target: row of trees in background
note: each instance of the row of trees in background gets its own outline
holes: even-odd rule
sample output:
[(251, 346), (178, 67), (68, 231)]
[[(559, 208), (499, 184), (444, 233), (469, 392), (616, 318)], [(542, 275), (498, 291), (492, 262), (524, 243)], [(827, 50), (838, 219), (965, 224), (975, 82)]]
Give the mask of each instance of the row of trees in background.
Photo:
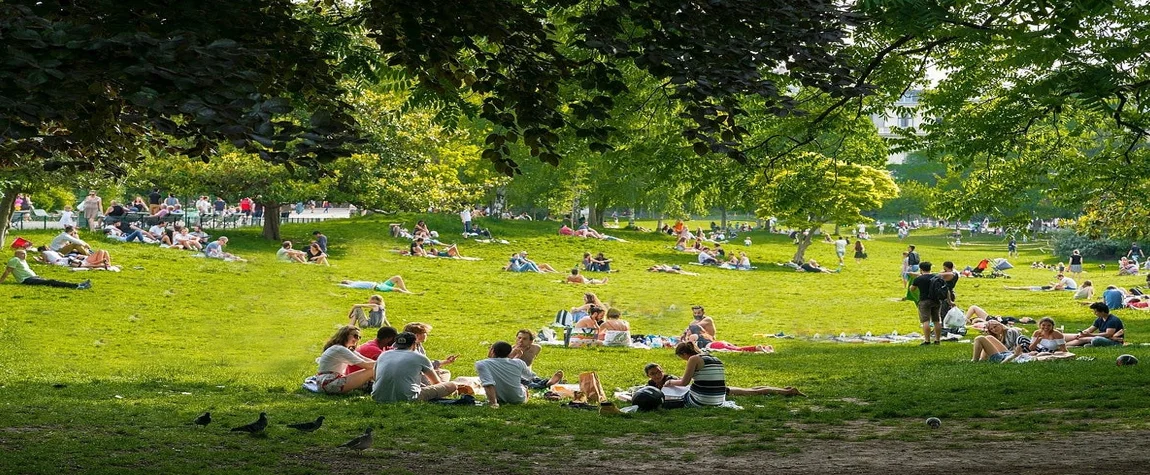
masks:
[[(641, 209), (670, 219), (708, 210), (754, 212), (798, 229), (858, 222), (896, 196), (896, 206), (954, 220), (980, 215), (1017, 222), (1029, 218), (1038, 205), (1085, 211), (1082, 225), (1093, 233), (1140, 236), (1150, 215), (1147, 141), (1149, 15), (1132, 0), (1001, 2), (903, 0), (687, 3), (663, 0), (515, 2), (511, 0), (346, 2), (275, 0), (247, 5), (208, 0), (175, 7), (157, 0), (125, 4), (105, 0), (77, 5), (48, 2), (0, 4), (0, 24), (12, 61), (0, 64), (0, 217), (6, 227), (14, 194), (103, 185), (255, 197), (267, 207), (319, 196), (387, 210), (453, 209), (482, 201), (555, 216), (588, 208), (595, 223), (610, 209)], [(896, 170), (897, 186), (882, 170), (889, 149), (868, 121), (911, 88), (926, 87), (921, 108), (933, 120), (892, 143), (895, 150), (916, 151), (934, 167), (920, 178), (899, 177), (917, 163)], [(265, 237), (278, 239), (278, 220), (265, 223)], [(925, 70), (942, 70), (946, 77), (928, 85)]]

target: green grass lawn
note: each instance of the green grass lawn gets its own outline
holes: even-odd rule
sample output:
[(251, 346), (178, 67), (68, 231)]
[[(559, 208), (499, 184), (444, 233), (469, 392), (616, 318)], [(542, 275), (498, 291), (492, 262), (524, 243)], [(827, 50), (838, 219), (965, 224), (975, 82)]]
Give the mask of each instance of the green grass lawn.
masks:
[[(892, 300), (903, 294), (897, 270), (906, 243), (917, 244), (924, 260), (974, 266), (983, 257), (1004, 257), (1006, 244), (995, 238), (968, 238), (962, 250), (948, 250), (942, 231), (918, 231), (905, 243), (888, 234), (866, 243), (870, 259), (832, 275), (799, 274), (771, 264), (787, 260), (795, 249), (786, 236), (752, 233), (752, 248), (733, 241), (727, 251), (746, 250), (759, 269), (745, 273), (686, 265), (695, 255), (673, 252), (669, 236), (608, 229), (628, 243), (590, 241), (555, 235), (556, 222), (480, 221), (510, 245), (459, 242), (461, 252), (482, 261), (407, 258), (390, 251), (407, 245), (387, 236), (387, 223), (420, 219), (406, 215), (284, 226), (285, 238), (305, 243), (314, 227), (331, 237), (332, 268), (275, 262), (277, 244), (260, 240), (256, 229), (230, 232), (230, 251), (252, 260), (246, 264), (191, 258), (187, 253), (82, 236), (109, 250), (124, 272), (76, 272), (33, 265), (42, 276), (75, 281), (92, 278), (92, 290), (72, 291), (0, 283), (0, 453), (0, 473), (61, 470), (183, 472), (224, 469), (299, 472), (356, 470), (334, 446), (373, 426), (377, 447), (358, 457), (378, 467), (421, 472), (421, 466), (404, 462), (403, 454), (468, 461), (475, 471), (537, 471), (522, 458), (559, 463), (587, 450), (627, 447), (627, 440), (656, 435), (674, 445), (697, 435), (723, 436), (715, 450), (721, 454), (799, 451), (797, 440), (833, 438), (848, 424), (891, 428), (873, 436), (915, 440), (927, 436), (920, 419), (937, 415), (957, 430), (1026, 434), (1123, 428), (1146, 429), (1150, 410), (1143, 367), (1115, 367), (1114, 358), (1125, 351), (1149, 362), (1146, 314), (1122, 311), (1131, 347), (1075, 351), (1094, 360), (1006, 365), (970, 364), (970, 344), (950, 343), (935, 347), (765, 339), (761, 334), (909, 333), (919, 328), (912, 304)], [(490, 342), (513, 339), (516, 329), (545, 327), (558, 309), (576, 305), (588, 289), (623, 311), (635, 334), (679, 335), (690, 319), (690, 305), (702, 304), (717, 323), (719, 338), (739, 344), (774, 344), (777, 354), (722, 354), (731, 386), (795, 385), (811, 398), (735, 398), (746, 410), (673, 411), (613, 419), (539, 400), (502, 409), (375, 404), (366, 396), (321, 396), (299, 389), (303, 378), (313, 373), (323, 343), (345, 319), (350, 304), (363, 302), (372, 292), (337, 288), (340, 279), (381, 280), (398, 273), (418, 295), (385, 294), (389, 320), (397, 326), (417, 320), (435, 326), (426, 346), (432, 358), (458, 353), (454, 375), (474, 375), (473, 362), (486, 356)], [(1032, 249), (1016, 260), (1011, 280), (963, 278), (958, 287), (959, 303), (1013, 316), (1052, 317), (1069, 331), (1089, 326), (1091, 311), (1070, 300), (1070, 292), (1006, 292), (1001, 286), (1042, 284), (1053, 279), (1052, 271), (1030, 269), (1030, 261), (1056, 259)], [(546, 348), (534, 365), (537, 373), (597, 371), (608, 391), (642, 383), (642, 365), (653, 360), (678, 375), (684, 365), (668, 350)], [(534, 260), (569, 270), (586, 251), (605, 252), (619, 270), (606, 286), (582, 287), (558, 284), (559, 275), (501, 273), (508, 255), (525, 248)], [(1086, 277), (1098, 287), (1141, 285), (1143, 277), (1118, 277), (1088, 261)], [(264, 437), (239, 436), (225, 430), (254, 420), (259, 411), (267, 411), (272, 422)], [(654, 263), (682, 264), (700, 276), (653, 274), (643, 270)], [(325, 427), (312, 434), (297, 434), (282, 425), (327, 416)], [(457, 237), (456, 216), (427, 216), (430, 228)], [(833, 246), (815, 243), (807, 255), (829, 265), (835, 261)], [(207, 409), (218, 421), (205, 429), (186, 424)], [(38, 244), (50, 240), (50, 232), (17, 232)]]

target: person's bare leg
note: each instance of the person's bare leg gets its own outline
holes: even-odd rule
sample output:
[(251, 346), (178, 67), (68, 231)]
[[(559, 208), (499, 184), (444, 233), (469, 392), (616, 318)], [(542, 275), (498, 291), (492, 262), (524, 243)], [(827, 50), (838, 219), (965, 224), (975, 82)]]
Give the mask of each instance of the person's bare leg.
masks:
[(988, 337), (984, 336), (977, 336), (972, 343), (972, 362), (981, 361), (984, 359), (984, 355), (985, 351), (983, 346), (985, 342), (983, 341)]
[(773, 395), (796, 396), (794, 395), (806, 396), (801, 392), (793, 387), (780, 388), (767, 386), (757, 386), (752, 388), (746, 388), (728, 387), (729, 394), (733, 396)]
[(537, 266), (541, 271), (545, 272), (554, 273), (558, 273), (558, 271), (556, 270), (548, 264), (537, 264)]
[(921, 323), (922, 332), (926, 342), (928, 343), (930, 342), (931, 328), (930, 330), (929, 320)]
[(341, 392), (346, 393), (363, 387), (372, 380), (374, 376), (374, 371), (366, 370), (360, 370), (346, 376), (346, 381)]
[(393, 284), (393, 290), (403, 293), (411, 293), (407, 288), (403, 279), (403, 278), (397, 275), (390, 278), (386, 281)]
[(756, 345), (756, 350), (763, 353), (773, 353), (774, 351), (773, 346), (769, 345)]
[(972, 316), (976, 316), (983, 319), (987, 318), (989, 315), (988, 313), (976, 305), (971, 305), (966, 313), (966, 317), (968, 322), (972, 321)]

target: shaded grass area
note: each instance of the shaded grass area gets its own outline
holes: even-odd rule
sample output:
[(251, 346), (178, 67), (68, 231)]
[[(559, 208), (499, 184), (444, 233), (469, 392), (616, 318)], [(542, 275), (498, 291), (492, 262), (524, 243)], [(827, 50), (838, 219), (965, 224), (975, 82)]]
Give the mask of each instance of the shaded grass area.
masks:
[[(462, 253), (482, 260), (412, 259), (390, 251), (407, 245), (386, 235), (388, 223), (406, 221), (408, 226), (421, 216), (390, 216), (285, 226), (286, 238), (304, 242), (316, 227), (330, 236), (333, 268), (276, 263), (275, 244), (260, 240), (254, 230), (229, 231), (230, 251), (253, 260), (245, 264), (192, 258), (186, 253), (135, 244), (106, 243), (93, 236), (83, 236), (110, 251), (124, 273), (75, 272), (35, 265), (40, 275), (74, 281), (91, 277), (95, 287), (86, 293), (0, 284), (0, 450), (22, 456), (0, 458), (0, 472), (43, 472), (57, 469), (191, 471), (228, 469), (299, 473), (366, 463), (392, 471), (427, 472), (428, 467), (404, 462), (403, 454), (450, 458), (492, 471), (531, 472), (533, 459), (561, 460), (596, 450), (628, 448), (628, 440), (656, 436), (672, 441), (717, 434), (733, 438), (719, 444), (718, 454), (798, 451), (791, 439), (836, 439), (847, 429), (854, 435), (916, 440), (923, 432), (914, 422), (933, 415), (967, 429), (1018, 433), (1145, 429), (1150, 412), (1142, 367), (1118, 368), (1112, 361), (1122, 351), (1150, 359), (1143, 346), (1076, 351), (1095, 360), (1019, 365), (969, 364), (969, 344), (953, 343), (927, 348), (898, 345), (858, 345), (763, 338), (761, 334), (815, 335), (918, 330), (912, 305), (892, 300), (902, 294), (897, 272), (904, 243), (888, 235), (866, 243), (870, 258), (857, 266), (849, 256), (842, 274), (798, 274), (771, 264), (787, 260), (795, 250), (785, 236), (752, 233), (753, 247), (731, 242), (728, 252), (746, 250), (759, 270), (740, 272), (688, 266), (695, 256), (670, 251), (670, 236), (607, 229), (630, 242), (597, 242), (557, 236), (555, 222), (481, 221), (510, 245), (480, 244), (458, 238)], [(719, 338), (741, 344), (774, 344), (777, 354), (722, 354), (731, 386), (796, 385), (812, 396), (806, 399), (736, 398), (746, 411), (677, 411), (610, 419), (540, 401), (499, 409), (375, 404), (363, 396), (317, 396), (298, 389), (303, 378), (312, 373), (323, 343), (346, 318), (347, 308), (372, 292), (337, 288), (340, 279), (382, 280), (399, 273), (419, 295), (385, 294), (389, 320), (396, 325), (422, 320), (435, 326), (427, 345), (432, 357), (461, 354), (451, 369), (456, 375), (474, 375), (473, 362), (484, 357), (491, 341), (512, 339), (517, 328), (540, 329), (559, 309), (576, 305), (588, 289), (623, 310), (635, 333), (678, 335), (689, 320), (691, 304), (702, 304), (717, 321)], [(1005, 291), (1001, 286), (1041, 284), (1053, 279), (1051, 271), (1030, 269), (1025, 262), (1054, 259), (1032, 250), (1016, 260), (1011, 279), (962, 279), (958, 288), (961, 306), (977, 304), (996, 314), (1053, 317), (1069, 331), (1087, 327), (1093, 316), (1064, 293)], [(536, 363), (537, 373), (597, 371), (608, 390), (642, 383), (641, 365), (654, 360), (678, 375), (683, 365), (668, 350), (566, 349), (547, 347)], [(535, 260), (570, 269), (585, 251), (606, 252), (620, 271), (603, 287), (578, 287), (557, 283), (561, 276), (499, 272), (512, 252), (527, 249)], [(954, 260), (960, 267), (1005, 254), (1005, 244), (997, 238), (967, 238), (975, 246), (948, 250), (941, 231), (920, 231), (910, 237), (926, 261)], [(376, 427), (376, 449), (353, 456), (334, 447), (370, 426)], [(265, 438), (227, 433), (227, 428), (248, 423), (262, 410), (273, 420)], [(1142, 284), (1141, 277), (1116, 277), (1088, 262), (1089, 277), (1097, 286)], [(1148, 327), (1144, 313), (1124, 311), (1130, 342), (1142, 343)], [(327, 416), (325, 427), (314, 434), (296, 434), (282, 424)], [(680, 264), (701, 276), (654, 274), (642, 270), (654, 263)], [(450, 237), (459, 225), (455, 216), (427, 216), (430, 227)], [(827, 265), (835, 262), (833, 246), (816, 243), (808, 253)], [(207, 409), (218, 421), (205, 429), (185, 424)], [(50, 240), (50, 232), (18, 233), (38, 243)]]

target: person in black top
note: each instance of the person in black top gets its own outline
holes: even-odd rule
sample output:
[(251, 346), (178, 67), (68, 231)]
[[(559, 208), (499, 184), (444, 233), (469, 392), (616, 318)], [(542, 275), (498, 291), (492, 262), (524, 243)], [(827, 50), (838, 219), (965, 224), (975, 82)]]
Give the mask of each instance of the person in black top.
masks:
[(955, 288), (958, 282), (960, 275), (955, 270), (953, 261), (944, 261), (943, 266), (943, 272), (946, 274), (950, 274), (951, 278), (946, 281), (949, 292), (948, 300), (942, 302), (940, 312), (943, 316), (948, 312), (950, 308), (955, 306), (956, 297)]
[(1144, 256), (1144, 255), (1138, 243), (1133, 241), (1126, 257), (1137, 260), (1141, 260)]
[(424, 241), (422, 237), (419, 237), (412, 241), (409, 247), (409, 252), (411, 256), (425, 257), (425, 252), (422, 246)]
[(120, 222), (122, 216), (126, 214), (125, 208), (116, 201), (112, 201), (111, 205), (105, 213), (105, 223), (108, 224)]
[[(931, 345), (931, 330), (930, 325), (933, 321), (934, 344), (939, 344), (941, 340), (941, 329), (942, 303), (949, 299), (949, 295), (936, 296), (931, 293), (931, 281), (935, 274), (931, 273), (932, 266), (931, 262), (921, 262), (919, 265), (922, 272), (911, 283), (910, 291), (918, 290), (920, 297), (918, 305), (919, 316), (925, 341), (921, 345)], [(950, 282), (956, 278), (957, 274), (953, 272), (943, 272), (938, 275), (947, 283), (947, 293), (951, 290)]]
[(154, 215), (159, 211), (161, 202), (162, 196), (157, 187), (152, 190), (148, 195), (149, 213)]
[(1072, 253), (1069, 260), (1069, 269), (1071, 273), (1075, 274), (1075, 277), (1079, 277), (1082, 272), (1083, 257), (1078, 249), (1075, 249)]

